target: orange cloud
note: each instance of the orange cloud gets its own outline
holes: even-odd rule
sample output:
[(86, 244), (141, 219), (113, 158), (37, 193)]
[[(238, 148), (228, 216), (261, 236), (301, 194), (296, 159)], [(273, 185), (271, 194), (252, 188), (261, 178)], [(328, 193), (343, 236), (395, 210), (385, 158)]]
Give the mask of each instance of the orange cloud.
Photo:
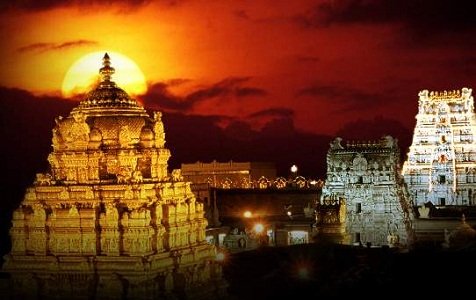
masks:
[(35, 43), (20, 47), (16, 51), (23, 52), (31, 52), (29, 51), (37, 52), (54, 51), (67, 49), (75, 47), (88, 46), (94, 46), (100, 44), (96, 41), (90, 40), (76, 40), (72, 41), (69, 41), (61, 43)]

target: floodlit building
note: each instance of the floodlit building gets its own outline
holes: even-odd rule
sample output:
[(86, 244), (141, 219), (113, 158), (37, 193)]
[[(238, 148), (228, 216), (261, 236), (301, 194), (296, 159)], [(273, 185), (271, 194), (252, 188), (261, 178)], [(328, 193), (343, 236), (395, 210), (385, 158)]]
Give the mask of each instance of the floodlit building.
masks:
[(407, 245), (411, 236), (411, 208), (400, 173), (399, 150), (396, 139), (387, 136), (378, 141), (368, 141), (353, 142), (342, 145), (342, 138), (337, 138), (331, 143), (327, 156), (327, 177), (321, 196), (321, 205), (328, 203), (338, 203), (346, 206), (339, 211), (345, 214), (345, 234), (344, 243), (394, 246), (399, 245)]
[(413, 200), (413, 205), (418, 206), (430, 202), (434, 205), (442, 206), (455, 205), (472, 206), (476, 205), (476, 116), (474, 112), (474, 101), (471, 89), (465, 88), (461, 90), (438, 92), (431, 92), (424, 90), (419, 93), (418, 111), (412, 144), (409, 150), (407, 159), (404, 164), (402, 172)]
[(37, 175), (36, 181), (27, 190), (21, 205), (14, 211), (10, 233), (12, 242), (11, 252), (7, 255), (3, 270), (11, 275), (12, 297), (95, 299), (147, 299), (168, 298), (207, 299), (216, 297), (224, 291), (220, 265), (215, 261), (216, 248), (205, 241), (207, 221), (204, 216), (203, 204), (197, 201), (190, 188), (177, 171), (169, 173), (167, 169), (170, 152), (165, 146), (165, 133), (160, 111), (150, 115), (111, 80), (114, 70), (106, 53), (100, 73), (102, 80), (67, 117), (58, 117), (53, 132), (52, 144), (53, 150), (48, 158), (50, 171)]
[(259, 180), (271, 180), (276, 178), (276, 168), (274, 163), (266, 162), (236, 162), (232, 161), (226, 162), (220, 162), (214, 161), (210, 163), (197, 162), (195, 163), (183, 163), (181, 166), (181, 171), (185, 180), (193, 182), (195, 184), (207, 184), (212, 187), (223, 188), (251, 188), (259, 184)]

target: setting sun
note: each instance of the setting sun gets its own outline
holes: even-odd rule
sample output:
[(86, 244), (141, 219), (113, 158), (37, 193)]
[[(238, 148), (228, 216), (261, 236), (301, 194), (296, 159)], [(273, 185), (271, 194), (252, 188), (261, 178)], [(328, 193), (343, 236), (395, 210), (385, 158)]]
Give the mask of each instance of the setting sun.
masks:
[[(62, 92), (65, 97), (69, 97), (86, 92), (92, 88), (98, 81), (99, 77), (99, 70), (102, 65), (102, 61), (105, 51), (89, 53), (77, 60), (68, 70), (64, 78), (62, 86)], [(118, 85), (128, 93), (134, 95), (144, 94), (147, 90), (146, 80), (142, 72), (135, 62), (123, 55), (115, 52), (108, 51), (111, 60), (111, 64), (116, 71), (112, 78)]]

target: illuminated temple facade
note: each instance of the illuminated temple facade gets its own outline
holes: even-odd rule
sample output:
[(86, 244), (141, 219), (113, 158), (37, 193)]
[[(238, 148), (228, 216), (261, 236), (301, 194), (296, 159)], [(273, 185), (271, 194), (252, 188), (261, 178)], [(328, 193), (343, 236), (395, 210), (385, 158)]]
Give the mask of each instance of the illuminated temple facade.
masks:
[(419, 93), (419, 105), (413, 139), (402, 173), (413, 200), (413, 204), (419, 206), (430, 201), (435, 205), (476, 205), (476, 116), (474, 112), (474, 102), (471, 89), (464, 88), (460, 90), (439, 92), (431, 92), (424, 90)]
[(331, 143), (327, 156), (327, 178), (322, 191), (321, 206), (327, 203), (338, 202), (345, 207), (345, 237), (343, 242), (349, 244), (404, 246), (410, 244), (412, 237), (411, 220), (412, 216), (408, 198), (400, 173), (399, 152), (397, 141), (389, 136), (387, 136), (378, 141), (367, 141), (353, 142), (342, 145), (342, 138), (337, 138)]
[(165, 147), (165, 133), (160, 111), (151, 116), (111, 80), (114, 70), (106, 53), (100, 73), (102, 80), (67, 117), (58, 117), (53, 132), (52, 142), (53, 152), (47, 157), (51, 168), (47, 173), (38, 174), (33, 185), (27, 189), (23, 202), (13, 213), (12, 227), (10, 231), (12, 246), (2, 270), (11, 274), (13, 296), (19, 298), (32, 298), (117, 299), (177, 299), (214, 298), (224, 290), (220, 265), (215, 261), (216, 249), (205, 241), (206, 222), (202, 203), (197, 201), (188, 183), (183, 181), (179, 171), (167, 172), (170, 151)]

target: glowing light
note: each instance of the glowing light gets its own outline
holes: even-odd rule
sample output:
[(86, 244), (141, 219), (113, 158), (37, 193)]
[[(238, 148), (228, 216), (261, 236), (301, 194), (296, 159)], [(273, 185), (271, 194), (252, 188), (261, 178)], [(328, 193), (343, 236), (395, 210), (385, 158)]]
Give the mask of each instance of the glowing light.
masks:
[(259, 223), (258, 223), (254, 225), (254, 231), (258, 234), (259, 234), (263, 233), (265, 228), (263, 224)]
[(290, 169), (292, 173), (296, 173), (298, 171), (298, 167), (296, 165), (292, 165)]
[(247, 218), (251, 218), (252, 217), (252, 213), (249, 211), (245, 211), (243, 214), (244, 217)]
[[(102, 67), (102, 59), (106, 51), (101, 51), (88, 54), (78, 59), (68, 70), (63, 80), (62, 91), (64, 97), (69, 97), (87, 92), (95, 86), (99, 80), (99, 74), (98, 70)], [(111, 61), (111, 65), (116, 71), (112, 77), (112, 81), (116, 82), (117, 85), (131, 95), (135, 95), (144, 94), (147, 90), (147, 86), (145, 78), (142, 72), (135, 62), (123, 55), (115, 52), (108, 51)]]
[(287, 211), (287, 215), (290, 216), (292, 215), (292, 212), (291, 211)]

